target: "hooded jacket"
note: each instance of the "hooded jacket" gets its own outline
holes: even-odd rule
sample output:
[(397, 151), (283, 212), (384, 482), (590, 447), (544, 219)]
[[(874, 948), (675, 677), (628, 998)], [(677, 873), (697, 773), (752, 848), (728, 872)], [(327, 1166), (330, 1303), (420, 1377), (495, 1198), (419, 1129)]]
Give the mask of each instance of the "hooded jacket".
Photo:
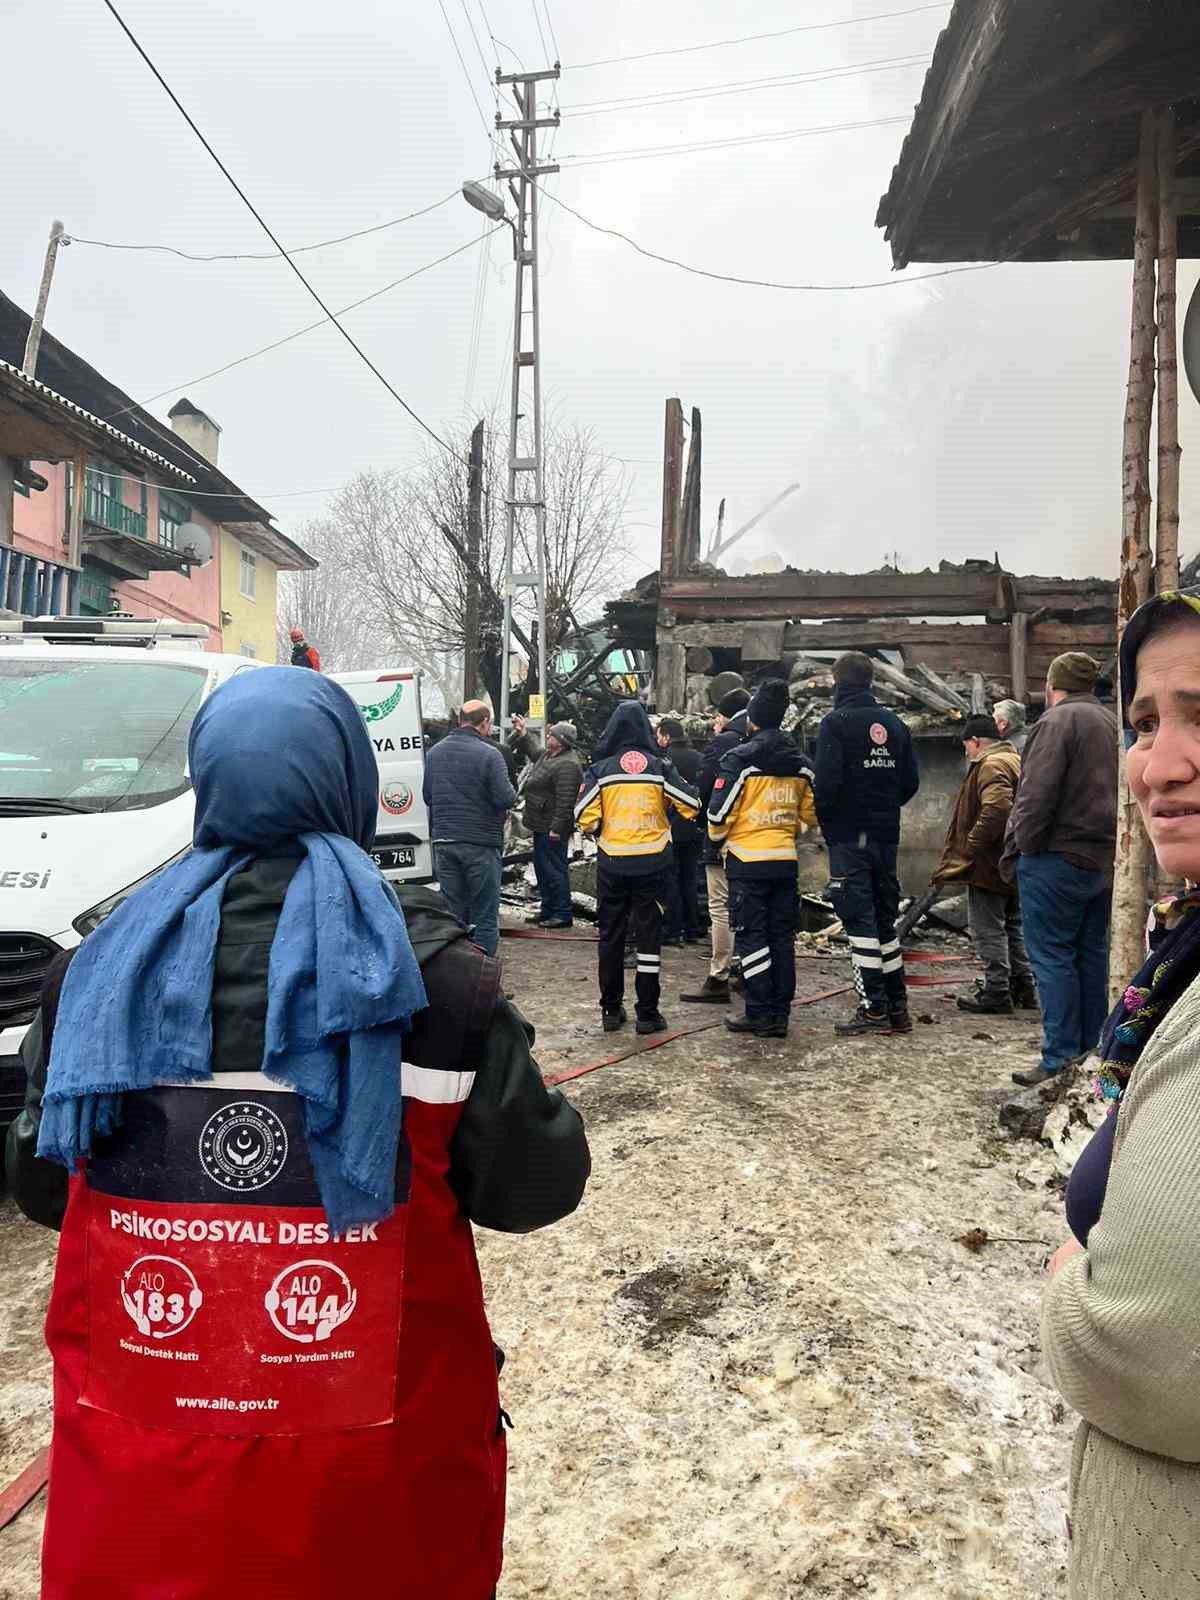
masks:
[(663, 871), (673, 859), (670, 812), (694, 819), (700, 806), (697, 795), (687, 787), (673, 765), (659, 751), (646, 710), (640, 702), (626, 702), (617, 707), (596, 746), (593, 761), (585, 775), (575, 811), (576, 824), (586, 833), (597, 834), (603, 867), (623, 875), (646, 875)]
[(815, 801), (823, 835), (828, 843), (856, 843), (860, 834), (884, 842), (897, 842), (900, 834), (900, 810), (917, 793), (920, 781), (911, 734), (899, 717), (879, 703), (869, 689), (838, 685), (834, 695), (834, 709), (824, 717), (819, 732), (814, 778)]
[[(706, 815), (724, 756), (748, 739), (748, 713), (744, 709), (728, 720), (724, 729), (712, 738), (703, 753), (698, 780), (698, 791), (702, 814)], [(705, 828), (705, 862), (709, 865), (721, 865), (721, 847), (709, 837)]]
[(708, 807), (708, 837), (722, 849), (729, 878), (796, 877), (796, 840), (803, 827), (817, 826), (811, 770), (790, 736), (777, 729), (765, 729), (724, 755)]
[(1007, 895), (1013, 891), (1000, 870), (1006, 828), (1021, 774), (1021, 761), (1009, 740), (993, 742), (967, 770), (960, 788), (941, 857), (933, 878), (936, 883), (960, 882), (989, 892)]

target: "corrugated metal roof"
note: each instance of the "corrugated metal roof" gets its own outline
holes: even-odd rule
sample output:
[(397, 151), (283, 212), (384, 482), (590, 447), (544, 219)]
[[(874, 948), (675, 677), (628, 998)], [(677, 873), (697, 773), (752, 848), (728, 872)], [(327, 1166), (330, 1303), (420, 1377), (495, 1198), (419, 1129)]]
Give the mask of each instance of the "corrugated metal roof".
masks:
[(195, 478), (168, 460), (50, 388), (7, 361), (0, 360), (0, 371), (43, 398), (67, 411), (80, 420), (117, 440), (127, 449), (186, 483), (195, 484)]

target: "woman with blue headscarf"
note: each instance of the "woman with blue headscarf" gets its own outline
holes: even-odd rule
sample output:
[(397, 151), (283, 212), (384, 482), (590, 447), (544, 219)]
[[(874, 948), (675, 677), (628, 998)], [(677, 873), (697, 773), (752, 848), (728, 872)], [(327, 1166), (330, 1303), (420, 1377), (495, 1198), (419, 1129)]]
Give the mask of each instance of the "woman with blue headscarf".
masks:
[[(500, 1573), (505, 1454), (495, 1355), (484, 1312), (469, 1221), (519, 1232), (547, 1224), (575, 1208), (589, 1172), (579, 1116), (541, 1083), (522, 1022), (499, 996), (499, 972), (429, 890), (393, 894), (370, 860), (378, 779), (371, 743), (350, 697), (323, 676), (264, 668), (234, 679), (204, 703), (191, 730), (190, 769), (196, 797), (194, 850), (129, 899), (53, 974), (26, 1051), (32, 1089), (18, 1139), (13, 1188), (28, 1213), (63, 1228), (46, 1336), (55, 1362), (55, 1421), (43, 1566), (43, 1600), (121, 1599), (324, 1600), (335, 1592), (487, 1600)], [(72, 1174), (64, 1214), (47, 1162)]]

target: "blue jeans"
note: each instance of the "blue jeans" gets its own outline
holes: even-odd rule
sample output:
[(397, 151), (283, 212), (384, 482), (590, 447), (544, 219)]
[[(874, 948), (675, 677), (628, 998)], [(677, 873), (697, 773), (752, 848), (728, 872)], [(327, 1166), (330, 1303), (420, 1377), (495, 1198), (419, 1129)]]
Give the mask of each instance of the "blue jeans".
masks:
[(548, 833), (534, 832), (533, 837), (533, 864), (541, 902), (541, 915), (548, 920), (562, 920), (571, 925), (573, 919), (568, 862), (568, 841), (563, 837), (553, 841)]
[(499, 932), (498, 918), (501, 881), (501, 851), (497, 848), (471, 843), (438, 841), (435, 845), (435, 860), (440, 890), (458, 920), (471, 931), (474, 939), (488, 955), (495, 956), (498, 950)]
[(1107, 993), (1108, 937), (1112, 884), (1109, 873), (1077, 867), (1060, 855), (1048, 853), (1021, 857), (1018, 864), (1018, 878), (1027, 952), (1034, 970), (1043, 1017), (1042, 1067), (1050, 1073), (1095, 1047), (1108, 1012)]

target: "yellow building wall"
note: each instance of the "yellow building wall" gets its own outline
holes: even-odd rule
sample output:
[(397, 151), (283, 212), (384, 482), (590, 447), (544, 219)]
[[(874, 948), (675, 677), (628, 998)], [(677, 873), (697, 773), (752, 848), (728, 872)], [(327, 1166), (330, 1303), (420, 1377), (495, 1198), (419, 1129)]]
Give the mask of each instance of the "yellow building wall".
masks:
[(221, 610), (232, 619), (223, 623), (222, 632), (225, 652), (237, 654), (253, 654), (256, 659), (273, 665), (277, 659), (276, 619), (278, 591), (276, 566), (265, 556), (255, 551), (255, 599), (249, 599), (241, 594), (241, 543), (225, 529), (221, 530)]

